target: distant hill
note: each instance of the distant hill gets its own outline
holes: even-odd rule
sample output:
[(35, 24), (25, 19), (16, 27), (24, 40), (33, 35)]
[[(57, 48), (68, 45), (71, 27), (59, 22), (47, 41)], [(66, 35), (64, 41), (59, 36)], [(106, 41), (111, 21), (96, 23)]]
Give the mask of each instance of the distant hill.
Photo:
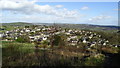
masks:
[(120, 26), (108, 26), (96, 25), (89, 25), (91, 26), (102, 27), (106, 27), (111, 28), (120, 29)]
[(102, 31), (107, 32), (105, 31), (110, 32), (114, 32), (118, 31), (119, 28), (120, 30), (120, 26), (107, 26), (97, 25), (83, 24), (55, 24), (58, 26), (66, 28), (73, 28), (77, 29), (90, 30), (98, 31)]
[(2, 23), (2, 26), (27, 26), (34, 25), (32, 23), (20, 22), (14, 22), (12, 23)]
[(34, 23), (20, 22), (16, 22), (12, 23), (2, 23), (2, 25), (11, 26), (24, 26), (37, 25), (44, 25), (51, 26), (51, 25), (55, 26), (53, 25), (65, 28), (70, 28), (77, 29), (90, 30), (100, 31), (104, 31), (107, 32), (105, 31), (111, 32), (116, 31), (114, 32), (118, 31), (119, 28), (120, 30), (120, 26), (110, 26), (98, 25), (84, 24), (71, 24), (57, 23)]

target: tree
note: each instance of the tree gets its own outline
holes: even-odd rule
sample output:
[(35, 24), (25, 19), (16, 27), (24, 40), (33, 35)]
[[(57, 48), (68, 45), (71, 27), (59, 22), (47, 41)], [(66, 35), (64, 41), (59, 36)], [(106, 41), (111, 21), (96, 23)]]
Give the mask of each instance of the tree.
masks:
[(57, 35), (53, 35), (50, 40), (51, 41), (51, 45), (54, 46), (61, 46), (59, 47), (66, 45), (66, 39), (67, 39), (65, 35), (63, 34), (59, 34)]
[(29, 28), (29, 26), (25, 26), (25, 28)]
[(25, 35), (21, 35), (23, 36), (19, 36), (16, 40), (17, 42), (24, 43), (29, 43), (30, 41), (29, 37)]
[(45, 39), (42, 43), (44, 48), (45, 49), (49, 42), (46, 40)]
[(60, 36), (59, 35), (55, 35), (53, 36), (53, 40), (52, 44), (56, 46), (58, 46), (61, 40), (62, 40)]

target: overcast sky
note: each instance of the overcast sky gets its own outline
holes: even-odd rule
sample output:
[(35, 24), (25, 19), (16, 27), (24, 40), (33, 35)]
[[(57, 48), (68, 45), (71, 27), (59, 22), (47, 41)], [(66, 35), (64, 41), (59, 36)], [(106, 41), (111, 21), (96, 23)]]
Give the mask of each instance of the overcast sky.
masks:
[[(85, 2), (88, 0), (84, 0), (84, 2), (81, 1), (82, 2), (72, 2), (73, 0), (70, 0), (70, 2), (61, 2), (63, 1), (59, 2), (49, 2), (53, 0), (47, 1), (49, 0), (47, 0), (43, 2), (43, 0), (0, 0), (0, 9), (2, 9), (1, 13), (0, 14), (0, 18), (2, 18), (2, 21), (0, 21), (5, 23), (14, 22), (20, 22), (41, 23), (70, 23), (83, 24), (87, 24), (104, 25), (118, 25), (118, 0), (110, 0), (112, 2)], [(95, 1), (96, 0), (91, 0), (91, 1)], [(104, 0), (104, 1), (108, 1), (109, 0)], [(66, 1), (68, 0), (63, 0)], [(55, 1), (57, 0), (54, 0)], [(75, 0), (76, 1), (78, 0)], [(100, 0), (97, 0), (98, 1)]]

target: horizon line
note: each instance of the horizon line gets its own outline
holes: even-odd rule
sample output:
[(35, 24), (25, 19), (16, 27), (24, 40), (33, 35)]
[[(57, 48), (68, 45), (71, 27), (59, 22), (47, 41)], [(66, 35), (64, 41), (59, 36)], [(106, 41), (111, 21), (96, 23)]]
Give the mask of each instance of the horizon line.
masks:
[[(38, 24), (55, 24), (53, 23), (58, 24), (83, 24), (88, 25), (92, 25), (105, 26), (120, 26), (119, 24), (117, 25), (110, 25), (108, 24), (109, 25), (105, 24), (107, 25), (103, 24), (95, 24), (83, 23), (64, 23), (52, 22), (48, 22), (50, 23), (46, 22), (42, 23), (43, 22), (35, 22), (37, 23), (33, 22), (3, 22), (6, 23), (25, 23)], [(0, 23), (2, 24), (1, 21)]]

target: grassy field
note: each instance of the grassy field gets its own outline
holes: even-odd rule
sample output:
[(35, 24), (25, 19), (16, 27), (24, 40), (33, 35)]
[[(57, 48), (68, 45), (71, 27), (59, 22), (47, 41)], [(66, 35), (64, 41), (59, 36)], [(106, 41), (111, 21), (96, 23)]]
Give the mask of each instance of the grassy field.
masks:
[[(2, 58), (3, 63), (3, 67), (6, 66), (91, 66), (102, 65), (102, 63), (104, 59), (104, 55), (102, 54), (98, 54), (95, 56), (87, 56), (90, 54), (86, 54), (81, 52), (74, 52), (76, 51), (67, 47), (61, 49), (61, 48), (56, 47), (49, 50), (45, 50), (37, 49), (34, 47), (34, 44), (25, 43), (11, 42), (5, 42), (4, 40), (2, 44), (3, 48), (2, 46), (3, 56), (2, 54), (3, 60)], [(71, 51), (68, 50), (70, 49)], [(99, 60), (98, 58), (99, 56)]]

